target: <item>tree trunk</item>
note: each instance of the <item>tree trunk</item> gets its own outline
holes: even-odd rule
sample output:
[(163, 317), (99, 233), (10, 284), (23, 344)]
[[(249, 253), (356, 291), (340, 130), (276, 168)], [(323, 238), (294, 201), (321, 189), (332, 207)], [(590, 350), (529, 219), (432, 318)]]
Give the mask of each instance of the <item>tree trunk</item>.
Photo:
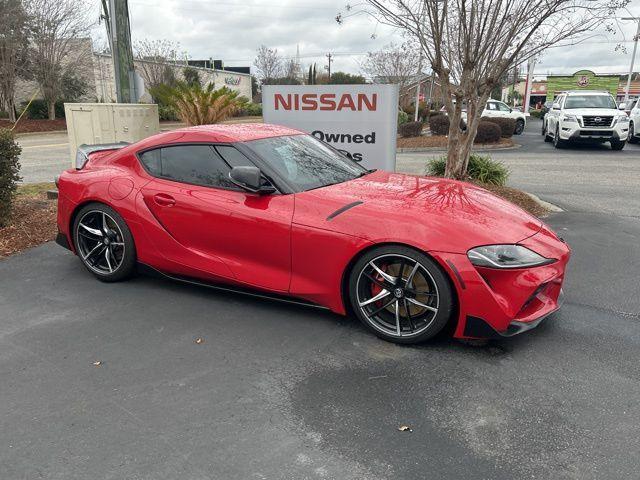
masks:
[(461, 158), (460, 152), (462, 134), (460, 130), (460, 126), (462, 110), (462, 99), (457, 99), (453, 109), (453, 115), (450, 114), (450, 123), (448, 137), (448, 145), (447, 160), (445, 170), (445, 177), (449, 178), (460, 179), (464, 178), (466, 172), (464, 168), (464, 158)]
[(49, 120), (55, 120), (55, 101), (48, 101), (48, 114)]
[(14, 101), (11, 97), (7, 102), (7, 110), (9, 117), (9, 121), (13, 123), (15, 123), (16, 119), (16, 114)]

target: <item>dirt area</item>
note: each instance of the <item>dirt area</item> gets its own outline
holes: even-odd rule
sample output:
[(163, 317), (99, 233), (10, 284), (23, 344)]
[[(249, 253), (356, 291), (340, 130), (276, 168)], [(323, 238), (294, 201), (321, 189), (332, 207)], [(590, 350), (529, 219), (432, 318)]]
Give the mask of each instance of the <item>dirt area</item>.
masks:
[(47, 200), (46, 191), (55, 188), (54, 183), (43, 183), (20, 186), (15, 200), (12, 218), (7, 226), (0, 228), (0, 259), (54, 239), (57, 232), (56, 221), (57, 204), (55, 200)]
[[(66, 123), (65, 119), (47, 120), (41, 120), (21, 119), (20, 121), (14, 130), (14, 133), (48, 132), (51, 131), (62, 131), (66, 130)], [(6, 128), (11, 129), (14, 124), (7, 120), (0, 120), (0, 128)]]
[(520, 190), (506, 186), (499, 186), (475, 182), (479, 186), (515, 204), (533, 215), (537, 217), (542, 217), (548, 214), (550, 212), (524, 192)]
[[(440, 136), (429, 136), (423, 135), (419, 137), (403, 138), (398, 138), (397, 143), (397, 148), (447, 148), (448, 137), (439, 135)], [(497, 143), (488, 143), (482, 144), (476, 143), (476, 145), (482, 145), (500, 147), (509, 147), (515, 145), (515, 144), (511, 138), (501, 138)]]

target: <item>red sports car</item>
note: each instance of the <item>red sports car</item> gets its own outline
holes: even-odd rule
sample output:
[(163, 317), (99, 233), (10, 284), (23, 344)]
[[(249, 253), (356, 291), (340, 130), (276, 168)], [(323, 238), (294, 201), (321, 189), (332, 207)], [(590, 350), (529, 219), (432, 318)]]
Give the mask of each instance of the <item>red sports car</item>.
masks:
[(512, 335), (534, 327), (559, 307), (563, 278), (571, 250), (541, 221), (479, 187), (456, 181), (368, 170), (311, 136), (289, 128), (270, 125), (250, 124), (193, 127), (156, 135), (134, 144), (83, 146), (78, 150), (76, 169), (66, 170), (58, 179), (58, 242), (78, 255), (87, 269), (102, 281), (121, 281), (141, 269), (175, 279), (326, 307), (339, 314), (355, 314), (370, 330), (384, 339), (404, 343), (424, 342), (450, 324), (454, 337), (481, 338)]

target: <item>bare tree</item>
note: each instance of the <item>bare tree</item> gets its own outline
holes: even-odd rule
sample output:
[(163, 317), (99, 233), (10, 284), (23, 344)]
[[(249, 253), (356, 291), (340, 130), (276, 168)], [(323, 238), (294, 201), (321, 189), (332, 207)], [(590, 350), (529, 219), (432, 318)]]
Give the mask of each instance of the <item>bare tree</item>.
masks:
[[(627, 5), (630, 0), (445, 0), (366, 0), (368, 7), (360, 11), (373, 16), (381, 22), (398, 28), (416, 40), (440, 82), (445, 106), (450, 119), (446, 176), (456, 178), (465, 178), (469, 156), (483, 109), (492, 89), (498, 84), (503, 74), (513, 65), (527, 60), (554, 45), (574, 43), (611, 19), (616, 10)], [(467, 109), (467, 129), (462, 133), (459, 128), (464, 103)], [(339, 15), (338, 22), (345, 18)]]
[(272, 49), (262, 45), (258, 49), (254, 64), (258, 70), (259, 76), (262, 83), (267, 83), (272, 79), (278, 78), (282, 76), (283, 68), (283, 60), (279, 55), (277, 49)]
[(167, 40), (153, 40), (145, 39), (135, 43), (134, 48), (134, 57), (136, 61), (136, 67), (144, 80), (147, 89), (153, 89), (164, 84), (169, 85), (175, 81), (175, 75), (172, 66), (177, 64), (179, 59), (185, 57), (185, 53), (180, 53), (180, 47), (179, 43)]
[(15, 103), (15, 91), (16, 81), (26, 61), (25, 46), (28, 42), (27, 29), (27, 18), (21, 0), (0, 0), (0, 37), (0, 103), (7, 111), (11, 122), (16, 122)]
[(39, 85), (44, 99), (48, 105), (49, 119), (55, 119), (55, 103), (61, 96), (65, 74), (81, 74), (91, 65), (91, 43), (88, 38), (92, 23), (89, 17), (90, 9), (85, 0), (30, 0), (25, 4), (29, 18), (31, 37), (29, 52), (30, 61), (29, 70), (33, 78)]
[(386, 83), (399, 84), (401, 97), (405, 96), (412, 80), (418, 74), (419, 64), (419, 47), (408, 41), (400, 45), (392, 43), (387, 45), (378, 51), (372, 52), (368, 52), (361, 66), (362, 71), (376, 83)]

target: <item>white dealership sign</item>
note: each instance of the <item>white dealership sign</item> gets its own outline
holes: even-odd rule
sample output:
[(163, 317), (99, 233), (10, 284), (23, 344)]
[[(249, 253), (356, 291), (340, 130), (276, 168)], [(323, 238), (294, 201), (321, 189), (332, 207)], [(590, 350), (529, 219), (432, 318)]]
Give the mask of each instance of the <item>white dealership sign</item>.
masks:
[(262, 87), (263, 115), (265, 122), (295, 128), (311, 134), (335, 147), (367, 168), (374, 168), (395, 171), (398, 103), (398, 85), (365, 85), (267, 85)]

